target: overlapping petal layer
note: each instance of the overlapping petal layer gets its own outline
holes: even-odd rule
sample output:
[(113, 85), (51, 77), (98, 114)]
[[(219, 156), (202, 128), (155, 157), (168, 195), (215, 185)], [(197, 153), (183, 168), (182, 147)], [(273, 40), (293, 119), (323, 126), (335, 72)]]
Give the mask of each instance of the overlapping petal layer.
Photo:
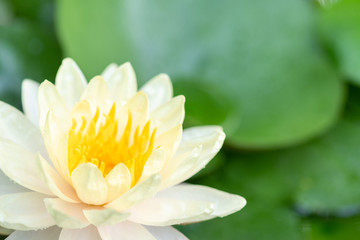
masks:
[(221, 128), (214, 126), (196, 127), (183, 130), (182, 125), (184, 118), (184, 96), (173, 97), (173, 91), (169, 76), (161, 74), (153, 78), (138, 91), (135, 73), (130, 64), (126, 63), (120, 66), (113, 64), (106, 68), (102, 75), (94, 78), (87, 84), (84, 75), (73, 60), (65, 58), (58, 72), (54, 85), (46, 80), (40, 86), (30, 80), (23, 81), (23, 107), (27, 118), (17, 110), (0, 101), (0, 167), (2, 171), (0, 175), (0, 225), (17, 230), (8, 239), (50, 239), (66, 240), (71, 239), (109, 240), (116, 239), (185, 239), (187, 238), (169, 225), (201, 221), (230, 214), (241, 209), (247, 202), (241, 197), (206, 187), (186, 184), (180, 184), (201, 170), (218, 152), (224, 141), (225, 135)]

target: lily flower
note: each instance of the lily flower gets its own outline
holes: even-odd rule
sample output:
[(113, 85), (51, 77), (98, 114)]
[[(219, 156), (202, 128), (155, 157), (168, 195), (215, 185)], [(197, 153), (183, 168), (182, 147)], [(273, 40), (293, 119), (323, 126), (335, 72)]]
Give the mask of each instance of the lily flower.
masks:
[(54, 239), (65, 240), (76, 239), (80, 240), (163, 239), (188, 239), (171, 225), (196, 222), (225, 216), (241, 209), (246, 203), (245, 198), (203, 186), (182, 183), (205, 167), (222, 146), (225, 136), (221, 127), (215, 126), (195, 127), (183, 130), (182, 125), (184, 117), (184, 96), (173, 97), (171, 81), (167, 75), (161, 74), (150, 80), (138, 91), (134, 70), (128, 62), (118, 67), (113, 64), (106, 68), (102, 75), (93, 78), (88, 84), (82, 72), (73, 60), (65, 58), (57, 74), (54, 85), (47, 80), (40, 84), (30, 80), (24, 80), (22, 88), (22, 95), (24, 114), (5, 103), (0, 102), (0, 174), (0, 225), (6, 228), (15, 230), (7, 239), (11, 240), (26, 239), (50, 240)]

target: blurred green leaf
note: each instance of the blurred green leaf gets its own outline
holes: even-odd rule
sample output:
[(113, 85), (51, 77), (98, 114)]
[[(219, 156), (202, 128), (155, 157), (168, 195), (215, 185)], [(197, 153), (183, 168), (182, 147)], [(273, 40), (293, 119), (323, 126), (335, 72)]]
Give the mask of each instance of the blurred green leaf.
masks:
[(292, 153), (293, 158), (303, 159), (306, 170), (302, 176), (296, 196), (296, 202), (304, 212), (312, 212), (324, 215), (331, 214), (342, 215), (348, 212), (358, 212), (360, 208), (360, 163), (360, 150), (359, 146), (360, 140), (360, 90), (356, 88), (351, 88), (349, 102), (344, 116), (339, 123), (329, 134), (310, 143)]
[(358, 85), (360, 84), (360, 33), (359, 29), (360, 21), (360, 1), (356, 0), (342, 0), (330, 7), (320, 8), (320, 29), (325, 42), (326, 42), (333, 52), (340, 68), (345, 77)]
[(338, 239), (355, 240), (359, 238), (360, 232), (360, 217), (353, 217), (351, 218), (336, 218), (324, 219), (318, 218), (305, 220), (303, 224), (304, 233), (304, 239), (307, 240), (340, 240)]
[(342, 101), (342, 85), (324, 57), (320, 48), (313, 37), (314, 12), (309, 1), (291, 0), (287, 1), (275, 0), (266, 4), (250, 0), (205, 1), (207, 0), (192, 1), (158, 0), (149, 2), (144, 0), (112, 0), (105, 3), (94, 0), (86, 1), (58, 0), (57, 24), (60, 38), (67, 55), (76, 59), (89, 77), (100, 73), (109, 62), (132, 61), (141, 83), (160, 72), (167, 72), (185, 96), (189, 95), (192, 101), (187, 101), (188, 119), (190, 123), (212, 124), (223, 124), (229, 140), (233, 145), (248, 148), (268, 148), (284, 146), (307, 140), (327, 130), (336, 120)]
[(32, 21), (30, 22), (35, 22), (40, 25), (45, 25), (50, 26), (53, 24), (54, 12), (53, 10), (54, 6), (54, 0), (32, 0), (28, 1), (18, 0), (0, 0), (9, 5), (10, 5), (16, 18), (22, 18)]
[(53, 81), (56, 72), (61, 60), (61, 55), (59, 47), (53, 35), (48, 30), (31, 23), (26, 20), (19, 20), (0, 28), (0, 99), (13, 105), (20, 108), (20, 99), (21, 83), (23, 79), (27, 78), (39, 81), (42, 81), (46, 78)]
[(56, 72), (61, 61), (61, 54), (60, 47), (55, 37), (53, 26), (52, 24), (53, 20), (52, 0), (17, 1), (1, 0), (1, 2), (7, 9), (9, 17), (0, 26), (0, 100), (7, 102), (21, 109), (21, 83), (23, 79), (27, 78), (35, 80), (40, 82), (46, 79), (53, 81)]
[[(350, 218), (346, 221), (342, 218), (359, 214), (360, 208), (360, 161), (360, 88), (351, 87), (349, 93), (349, 100), (344, 115), (338, 124), (327, 134), (299, 147), (278, 151), (254, 153), (225, 152), (226, 162), (213, 173), (202, 178), (197, 178), (190, 180), (197, 184), (203, 184), (226, 191), (244, 196), (248, 203), (243, 210), (229, 217), (188, 226), (182, 226), (181, 230), (193, 239), (234, 239), (234, 235), (240, 239), (305, 239), (311, 240), (334, 239), (356, 239), (360, 230), (358, 217)], [(332, 216), (328, 220), (324, 217)]]
[(3, 0), (0, 0), (0, 27), (8, 24), (11, 20), (13, 16), (13, 11), (10, 5), (7, 1)]

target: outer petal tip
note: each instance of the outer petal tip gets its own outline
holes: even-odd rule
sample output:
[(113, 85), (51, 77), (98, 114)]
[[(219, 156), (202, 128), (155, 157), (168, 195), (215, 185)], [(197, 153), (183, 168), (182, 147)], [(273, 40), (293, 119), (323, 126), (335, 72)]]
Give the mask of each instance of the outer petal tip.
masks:
[(147, 82), (142, 88), (142, 89), (149, 97), (151, 105), (149, 109), (153, 110), (164, 104), (169, 101), (170, 101), (173, 95), (173, 91), (172, 84), (168, 75), (164, 74), (159, 74)]
[(37, 85), (39, 84), (35, 81), (30, 79), (24, 79), (22, 82), (22, 86), (27, 85)]
[(113, 73), (114, 75), (114, 73), (118, 67), (118, 65), (114, 63), (110, 64), (109, 64), (101, 74), (101, 77), (102, 75), (107, 82), (108, 80), (111, 76)]
[(62, 64), (71, 64), (75, 63), (76, 64), (74, 60), (72, 58), (68, 57), (67, 57), (62, 60)]
[(54, 84), (52, 84), (49, 80), (46, 79), (40, 84), (40, 88), (43, 88), (50, 85), (54, 86)]

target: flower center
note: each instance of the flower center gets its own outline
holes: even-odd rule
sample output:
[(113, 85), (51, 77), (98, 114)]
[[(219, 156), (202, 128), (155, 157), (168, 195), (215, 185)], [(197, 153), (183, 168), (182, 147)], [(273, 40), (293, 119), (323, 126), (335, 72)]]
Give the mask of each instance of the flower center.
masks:
[(145, 164), (154, 148), (154, 141), (156, 133), (156, 129), (150, 132), (150, 119), (145, 125), (140, 133), (140, 126), (137, 126), (132, 132), (132, 115), (129, 110), (128, 119), (125, 128), (121, 136), (119, 136), (118, 126), (119, 121), (116, 117), (116, 106), (114, 102), (108, 114), (104, 114), (105, 120), (101, 124), (99, 120), (100, 112), (99, 107), (91, 119), (82, 118), (81, 126), (77, 127), (77, 121), (73, 118), (73, 123), (68, 135), (68, 166), (70, 174), (79, 164), (86, 163), (92, 163), (98, 167), (105, 177), (117, 164), (122, 163), (126, 165), (131, 173), (132, 181), (132, 186), (136, 184), (141, 176)]

